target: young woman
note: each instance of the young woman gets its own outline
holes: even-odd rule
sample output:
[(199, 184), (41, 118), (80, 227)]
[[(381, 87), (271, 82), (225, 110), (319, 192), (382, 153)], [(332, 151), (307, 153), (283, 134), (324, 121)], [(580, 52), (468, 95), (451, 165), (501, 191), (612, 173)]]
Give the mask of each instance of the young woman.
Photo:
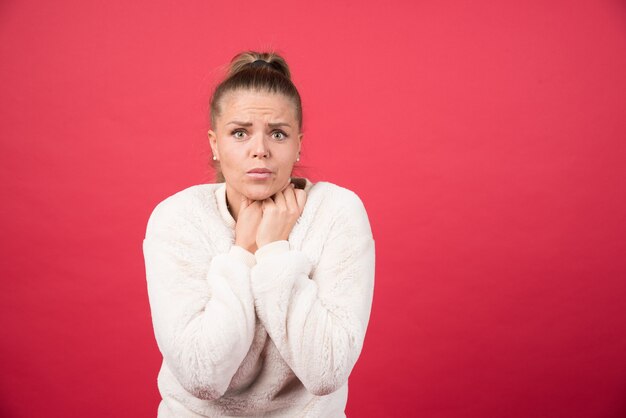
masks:
[(356, 193), (328, 182), (312, 183), (308, 178), (292, 178), (292, 170), (299, 157), (302, 138), (302, 104), (285, 60), (276, 54), (245, 52), (234, 57), (227, 77), (217, 87), (211, 100), (211, 129), (208, 134), (219, 182), (191, 186), (159, 202), (150, 217), (143, 246), (149, 298), (156, 340), (163, 357), (157, 385), (163, 398), (158, 409), (158, 417), (210, 417), (233, 416), (284, 417), (345, 417), (349, 375), (360, 354), (370, 314), (374, 282), (375, 248), (367, 213)]

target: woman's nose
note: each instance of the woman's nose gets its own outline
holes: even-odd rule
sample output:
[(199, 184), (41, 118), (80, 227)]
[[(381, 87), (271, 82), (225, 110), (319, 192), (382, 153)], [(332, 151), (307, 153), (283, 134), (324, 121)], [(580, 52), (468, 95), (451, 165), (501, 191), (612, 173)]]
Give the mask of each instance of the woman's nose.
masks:
[(254, 157), (269, 157), (269, 150), (266, 143), (263, 135), (258, 135), (253, 138), (252, 147), (252, 152)]

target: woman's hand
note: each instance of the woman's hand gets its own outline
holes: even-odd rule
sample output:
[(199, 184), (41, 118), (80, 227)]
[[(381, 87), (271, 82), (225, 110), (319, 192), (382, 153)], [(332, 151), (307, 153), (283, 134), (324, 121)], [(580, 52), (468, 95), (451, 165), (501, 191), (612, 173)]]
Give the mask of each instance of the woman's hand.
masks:
[(256, 237), (257, 235), (257, 230), (263, 216), (262, 205), (262, 201), (254, 201), (242, 196), (235, 229), (235, 245), (240, 246), (253, 254), (257, 249)]
[(274, 195), (274, 199), (269, 198), (262, 201), (262, 218), (257, 230), (256, 241), (257, 248), (259, 248), (268, 243), (280, 240), (287, 240), (297, 220), (300, 216), (304, 208), (307, 196), (305, 191), (300, 189), (295, 189), (294, 185), (289, 183), (284, 189)]

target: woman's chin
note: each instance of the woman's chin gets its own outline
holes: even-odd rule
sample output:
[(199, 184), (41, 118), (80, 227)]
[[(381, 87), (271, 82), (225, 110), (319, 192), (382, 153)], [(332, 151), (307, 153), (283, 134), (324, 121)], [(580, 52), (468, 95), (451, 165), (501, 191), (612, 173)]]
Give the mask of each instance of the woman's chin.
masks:
[(279, 184), (278, 179), (272, 179), (271, 181), (263, 182), (255, 182), (244, 184), (241, 188), (241, 194), (242, 194), (249, 199), (254, 200), (264, 200), (271, 197), (276, 193), (281, 190), (280, 184), (289, 180), (282, 180)]
[(248, 199), (253, 200), (264, 200), (270, 197), (275, 193), (270, 190), (247, 190), (243, 193)]

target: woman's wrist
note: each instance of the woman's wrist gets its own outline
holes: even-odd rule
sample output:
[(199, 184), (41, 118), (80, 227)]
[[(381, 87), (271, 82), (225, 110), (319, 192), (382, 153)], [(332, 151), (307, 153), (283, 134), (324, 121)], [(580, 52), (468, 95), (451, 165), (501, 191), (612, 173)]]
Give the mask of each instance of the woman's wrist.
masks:
[(264, 238), (264, 239), (257, 240), (256, 244), (258, 248), (260, 248), (265, 245), (270, 244), (274, 242), (281, 241), (287, 241), (288, 239), (288, 234), (287, 236), (279, 237)]
[(238, 245), (234, 245), (230, 248), (229, 253), (230, 255), (242, 261), (251, 269), (256, 263), (256, 259), (254, 253)]
[(244, 249), (249, 252), (254, 254), (258, 247), (256, 243), (250, 244), (243, 243), (236, 241), (235, 241), (234, 245), (238, 246)]
[(277, 240), (258, 247), (259, 248), (254, 252), (257, 262), (261, 260), (265, 257), (271, 255), (275, 255), (286, 252), (290, 250), (290, 246), (289, 241), (285, 240)]

